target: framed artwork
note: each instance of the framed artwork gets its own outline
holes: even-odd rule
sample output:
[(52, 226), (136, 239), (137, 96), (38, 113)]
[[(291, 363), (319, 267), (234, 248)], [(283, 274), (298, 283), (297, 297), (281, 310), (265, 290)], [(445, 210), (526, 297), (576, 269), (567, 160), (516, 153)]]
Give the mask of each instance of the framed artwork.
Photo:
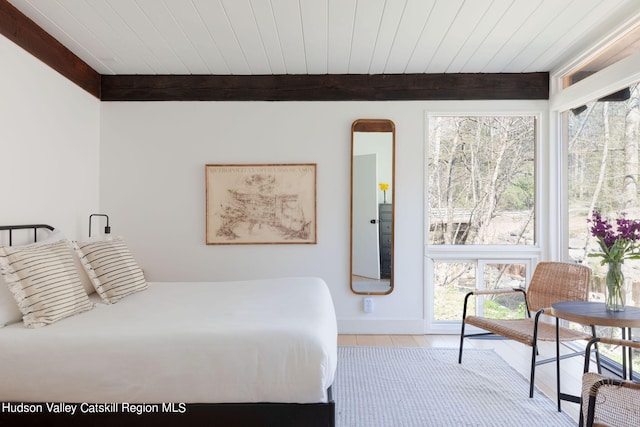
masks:
[(206, 164), (205, 168), (206, 184), (206, 244), (316, 244), (317, 223), (316, 218), (316, 164), (256, 164), (242, 165)]

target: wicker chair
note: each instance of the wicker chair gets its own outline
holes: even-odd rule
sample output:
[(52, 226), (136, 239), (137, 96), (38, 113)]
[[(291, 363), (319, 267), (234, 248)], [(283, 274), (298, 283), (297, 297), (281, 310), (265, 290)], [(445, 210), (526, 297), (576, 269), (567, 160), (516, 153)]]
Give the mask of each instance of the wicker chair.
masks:
[(579, 425), (583, 427), (585, 419), (587, 427), (598, 426), (640, 426), (640, 384), (631, 381), (609, 378), (594, 372), (589, 372), (589, 357), (591, 350), (591, 346), (599, 342), (620, 346), (626, 349), (631, 348), (640, 349), (640, 343), (631, 341), (603, 337), (592, 339), (585, 350), (585, 364), (582, 382), (582, 395)]
[[(554, 262), (542, 262), (537, 264), (527, 291), (519, 288), (512, 289), (478, 290), (470, 292), (465, 296), (463, 313), (458, 362), (462, 364), (462, 358), (464, 339), (468, 337), (487, 335), (496, 335), (515, 340), (532, 348), (529, 397), (533, 397), (535, 371), (536, 365), (556, 361), (555, 357), (543, 360), (535, 361), (538, 351), (537, 344), (538, 340), (547, 341), (556, 341), (556, 329), (555, 324), (539, 321), (541, 315), (548, 311), (553, 303), (564, 301), (587, 301), (591, 270), (586, 266), (572, 263)], [(467, 316), (467, 305), (471, 296), (480, 297), (493, 294), (515, 293), (520, 291), (524, 296), (527, 317), (523, 319), (494, 319), (471, 315)], [(592, 335), (560, 327), (559, 332), (559, 341), (589, 340), (595, 335), (595, 328), (592, 327)], [(489, 332), (465, 334), (465, 325), (472, 325)], [(571, 355), (583, 355), (582, 351)], [(531, 312), (536, 313), (532, 319)]]

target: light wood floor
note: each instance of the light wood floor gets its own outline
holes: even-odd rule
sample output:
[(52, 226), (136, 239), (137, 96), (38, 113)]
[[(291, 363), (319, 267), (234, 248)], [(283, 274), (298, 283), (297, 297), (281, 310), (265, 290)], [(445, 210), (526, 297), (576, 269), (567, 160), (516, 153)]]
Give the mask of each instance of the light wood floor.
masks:
[[(345, 346), (380, 346), (403, 347), (424, 347), (459, 348), (459, 336), (449, 335), (338, 335), (338, 345)], [(531, 348), (516, 342), (508, 340), (497, 340), (465, 339), (465, 348), (492, 349), (498, 354), (511, 366), (528, 379), (530, 372)], [(580, 395), (583, 361), (582, 356), (566, 359), (561, 362), (561, 388), (564, 393), (575, 395)], [(554, 402), (556, 402), (556, 371), (555, 362), (537, 366), (535, 382), (537, 388)], [(541, 343), (539, 360), (555, 357), (555, 343)], [(579, 405), (570, 402), (562, 401), (562, 409), (577, 421), (579, 412)], [(563, 348), (560, 352), (570, 352)], [(464, 352), (462, 362), (464, 364)]]

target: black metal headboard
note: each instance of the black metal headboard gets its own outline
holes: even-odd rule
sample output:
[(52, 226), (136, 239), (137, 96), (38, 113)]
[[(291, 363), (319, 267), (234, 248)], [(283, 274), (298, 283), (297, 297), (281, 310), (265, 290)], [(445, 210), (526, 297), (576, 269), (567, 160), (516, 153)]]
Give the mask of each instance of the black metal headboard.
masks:
[(26, 225), (14, 225), (0, 226), (0, 231), (5, 231), (6, 229), (9, 233), (9, 246), (13, 245), (12, 244), (12, 234), (13, 230), (28, 229), (33, 229), (34, 233), (34, 242), (38, 241), (37, 240), (37, 233), (38, 229), (47, 229), (53, 231), (55, 227), (45, 224), (30, 224)]

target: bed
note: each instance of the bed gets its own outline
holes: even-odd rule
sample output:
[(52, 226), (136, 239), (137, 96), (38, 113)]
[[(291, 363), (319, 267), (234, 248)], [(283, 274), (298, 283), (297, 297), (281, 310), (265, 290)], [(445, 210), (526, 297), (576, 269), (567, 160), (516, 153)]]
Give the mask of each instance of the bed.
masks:
[[(286, 278), (227, 282), (151, 283), (111, 304), (105, 304), (100, 292), (87, 296), (92, 308), (39, 327), (28, 327), (22, 322), (7, 322), (0, 330), (0, 423), (11, 422), (22, 425), (111, 425), (115, 422), (127, 425), (297, 426), (334, 426), (335, 407), (331, 390), (337, 362), (337, 330), (334, 308), (326, 284), (319, 278), (292, 277)], [(0, 230), (32, 229), (35, 237), (50, 225), (1, 226)]]

